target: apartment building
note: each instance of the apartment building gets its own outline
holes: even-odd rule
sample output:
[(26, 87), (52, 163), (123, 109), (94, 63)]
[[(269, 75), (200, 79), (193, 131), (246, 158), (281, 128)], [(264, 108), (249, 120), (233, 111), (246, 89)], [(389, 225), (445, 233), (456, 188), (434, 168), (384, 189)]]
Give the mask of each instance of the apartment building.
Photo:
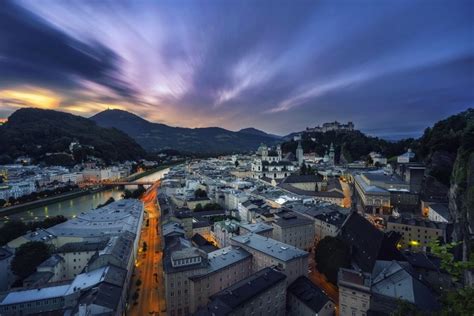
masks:
[(232, 220), (222, 220), (224, 221), (219, 221), (214, 224), (213, 234), (217, 243), (217, 246), (221, 248), (226, 247), (230, 245), (230, 238), (233, 236), (238, 234), (239, 228), (239, 222)]
[(275, 214), (276, 220), (272, 223), (273, 231), (273, 239), (295, 247), (301, 249), (309, 250), (314, 245), (315, 229), (313, 221), (305, 217), (294, 212), (287, 212), (285, 211), (280, 213)]
[(190, 289), (189, 278), (195, 275), (204, 274), (207, 270), (207, 254), (203, 251), (194, 247), (186, 247), (186, 248), (167, 254), (166, 252), (163, 260), (164, 268), (165, 294), (166, 297), (167, 311), (170, 316), (187, 315), (191, 314), (191, 307), (192, 305)]
[(192, 298), (191, 303), (191, 313), (195, 312), (197, 308), (206, 305), (210, 296), (230, 286), (251, 275), (252, 271), (252, 257), (246, 250), (229, 246), (212, 252), (208, 254), (207, 269), (204, 273), (190, 277), (190, 294)]
[(348, 269), (340, 268), (338, 275), (339, 299), (339, 316), (366, 316), (367, 312), (370, 308), (371, 290), (371, 274)]
[(268, 315), (281, 316), (286, 315), (286, 281), (285, 283), (286, 275), (273, 268), (267, 267), (221, 291), (210, 297), (210, 302), (206, 307), (199, 310), (195, 315), (200, 316), (222, 315), (235, 316), (260, 315)]
[(347, 216), (346, 214), (343, 214), (337, 211), (330, 211), (332, 212), (322, 213), (314, 216), (315, 234), (315, 239), (320, 240), (328, 236), (335, 237), (338, 233)]
[(429, 245), (430, 242), (437, 239), (446, 240), (446, 223), (439, 222), (435, 222), (428, 220), (415, 218), (411, 219), (407, 219), (402, 217), (396, 218), (390, 216), (387, 222), (386, 231), (388, 232), (393, 231), (401, 234), (402, 238), (399, 244), (404, 248), (410, 248), (413, 250), (422, 250)]
[(103, 239), (105, 240), (94, 242), (89, 242), (89, 241), (69, 243), (65, 244), (57, 249), (57, 254), (63, 258), (64, 262), (65, 270), (62, 279), (66, 280), (69, 279), (73, 279), (74, 277), (82, 272), (94, 254), (100, 250), (104, 249), (107, 245), (108, 239)]

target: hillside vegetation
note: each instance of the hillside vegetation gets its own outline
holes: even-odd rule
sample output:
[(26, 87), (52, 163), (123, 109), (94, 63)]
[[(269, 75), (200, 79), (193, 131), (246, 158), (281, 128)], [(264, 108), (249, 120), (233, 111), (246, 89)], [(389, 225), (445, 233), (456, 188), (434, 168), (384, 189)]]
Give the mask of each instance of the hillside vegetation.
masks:
[[(20, 156), (29, 156), (39, 161), (63, 164), (79, 162), (88, 155), (103, 159), (107, 162), (133, 160), (141, 158), (145, 155), (145, 151), (132, 139), (124, 133), (116, 129), (99, 127), (92, 120), (70, 114), (56, 111), (30, 108), (19, 109), (11, 115), (6, 123), (0, 127), (0, 163), (6, 163)], [(68, 147), (72, 142), (79, 142), (81, 146), (72, 157)]]
[(275, 136), (251, 129), (245, 129), (240, 132), (235, 132), (217, 127), (195, 128), (188, 128), (174, 127), (159, 123), (150, 122), (132, 113), (120, 110), (107, 110), (94, 115), (91, 119), (101, 126), (106, 127), (114, 127), (126, 133), (136, 140), (143, 148), (150, 152), (156, 152), (168, 149), (178, 150), (184, 152), (217, 154), (253, 151), (263, 142), (269, 145), (276, 143), (278, 140)]

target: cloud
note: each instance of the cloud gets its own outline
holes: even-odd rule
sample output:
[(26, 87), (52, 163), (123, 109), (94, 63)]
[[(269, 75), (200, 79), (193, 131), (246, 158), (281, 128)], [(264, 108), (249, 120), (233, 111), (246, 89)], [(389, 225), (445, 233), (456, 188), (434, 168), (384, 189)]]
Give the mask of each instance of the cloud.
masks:
[(120, 76), (120, 58), (110, 49), (99, 43), (87, 44), (73, 38), (34, 14), (10, 1), (4, 1), (0, 7), (0, 74), (0, 87), (28, 84), (59, 89), (80, 89), (79, 79), (91, 81), (109, 88), (121, 97), (130, 98), (134, 96), (134, 91)]
[(473, 66), (472, 22), (474, 9), (472, 1), (385, 1), (356, 3), (349, 1), (232, 1), (152, 1), (130, 2), (106, 1), (44, 1), (20, 1), (21, 7), (9, 1), (0, 9), (0, 73), (0, 89), (19, 90), (25, 85), (41, 87), (55, 92), (61, 99), (59, 108), (86, 116), (103, 109), (108, 103), (129, 110), (150, 119), (174, 125), (191, 127), (217, 125), (236, 130), (249, 125), (281, 135), (331, 120), (354, 121), (356, 126), (375, 134), (402, 134), (419, 132), (439, 118), (472, 106)]

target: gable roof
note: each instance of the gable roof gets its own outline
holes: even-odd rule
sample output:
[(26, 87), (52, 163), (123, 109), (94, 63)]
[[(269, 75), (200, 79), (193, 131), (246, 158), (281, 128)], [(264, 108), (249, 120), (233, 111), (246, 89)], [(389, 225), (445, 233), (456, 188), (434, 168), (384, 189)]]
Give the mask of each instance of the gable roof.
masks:
[(331, 301), (327, 295), (324, 292), (305, 276), (299, 276), (288, 288), (288, 292), (292, 294), (299, 300), (317, 314), (327, 303)]
[(208, 308), (212, 313), (214, 315), (227, 315), (247, 302), (255, 298), (259, 295), (286, 279), (286, 275), (274, 269), (267, 267), (225, 289), (215, 294), (210, 297), (211, 302), (208, 304)]
[(374, 293), (390, 297), (396, 299), (402, 299), (414, 304), (423, 311), (431, 311), (439, 309), (440, 306), (435, 295), (430, 288), (421, 281), (414, 273), (408, 263), (395, 261), (376, 261), (372, 275), (372, 284), (371, 291)]
[(381, 256), (386, 260), (391, 258), (404, 260), (403, 258), (396, 248), (396, 244), (392, 243), (396, 240), (393, 238), (387, 238), (384, 233), (375, 227), (368, 221), (356, 212), (352, 212), (343, 224), (338, 237), (343, 240), (350, 248), (352, 262), (365, 272), (371, 273), (377, 259)]
[(299, 175), (295, 174), (289, 176), (284, 179), (283, 179), (282, 183), (314, 183), (321, 182), (322, 180), (322, 176), (318, 175)]
[(245, 248), (246, 247), (253, 249), (272, 257), (285, 262), (288, 262), (298, 258), (307, 256), (310, 254), (305, 251), (295, 247), (270, 238), (259, 235), (257, 234), (249, 233), (244, 235), (239, 235), (231, 237), (231, 240), (241, 245)]

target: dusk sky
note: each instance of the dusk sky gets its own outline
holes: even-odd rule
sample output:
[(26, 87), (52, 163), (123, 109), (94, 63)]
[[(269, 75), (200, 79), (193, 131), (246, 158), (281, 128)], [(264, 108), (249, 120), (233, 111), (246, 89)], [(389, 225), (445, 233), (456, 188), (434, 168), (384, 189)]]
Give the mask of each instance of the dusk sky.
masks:
[(186, 127), (218, 126), (234, 130), (252, 126), (276, 134), (285, 134), (330, 121), (353, 121), (358, 128), (372, 135), (395, 138), (420, 135), (425, 128), (442, 118), (474, 106), (474, 1), (435, 0), (407, 1), (354, 0), (310, 1), (216, 1), (72, 1), (44, 0), (2, 1), (0, 5), (0, 118), (6, 118), (17, 109), (30, 106), (60, 110), (87, 117), (108, 108), (128, 110), (151, 121)]

